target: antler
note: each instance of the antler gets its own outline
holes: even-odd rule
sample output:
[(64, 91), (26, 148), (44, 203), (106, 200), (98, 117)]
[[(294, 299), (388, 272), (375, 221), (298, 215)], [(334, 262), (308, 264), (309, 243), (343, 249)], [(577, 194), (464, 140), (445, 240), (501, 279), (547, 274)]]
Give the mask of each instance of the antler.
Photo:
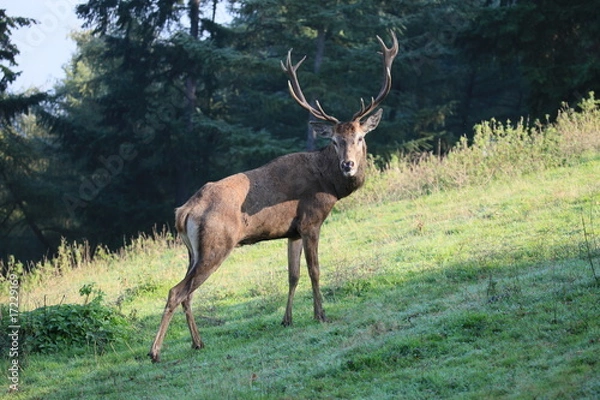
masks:
[(297, 64), (293, 65), (291, 59), (291, 55), (292, 49), (290, 49), (287, 56), (286, 64), (281, 62), (282, 69), (287, 73), (289, 77), (288, 84), (291, 95), (301, 106), (307, 110), (314, 116), (319, 119), (335, 123), (336, 124), (340, 122), (338, 119), (325, 113), (318, 100), (315, 101), (317, 108), (314, 108), (305, 98), (302, 92), (297, 76), (296, 71), (306, 58), (306, 56), (301, 59)]
[(391, 48), (387, 48), (383, 40), (378, 35), (377, 38), (382, 47), (384, 74), (384, 81), (381, 90), (375, 99), (371, 98), (371, 104), (367, 107), (365, 107), (365, 102), (361, 97), (361, 109), (356, 113), (354, 115), (352, 119), (355, 121), (361, 119), (370, 113), (380, 104), (390, 91), (391, 87), (391, 70), (392, 64), (398, 52), (398, 42), (395, 33), (390, 30), (393, 42)]
[[(391, 48), (387, 48), (383, 40), (378, 35), (377, 38), (382, 47), (384, 74), (384, 81), (381, 90), (375, 99), (371, 98), (371, 102), (369, 106), (365, 106), (365, 101), (361, 98), (361, 109), (353, 116), (352, 120), (355, 121), (361, 119), (370, 113), (380, 104), (390, 91), (391, 87), (391, 70), (392, 64), (398, 52), (398, 42), (395, 33), (390, 30), (393, 42)], [(306, 58), (306, 56), (301, 59), (298, 63), (294, 65), (291, 60), (291, 54), (292, 50), (290, 49), (287, 56), (286, 63), (281, 62), (282, 69), (287, 73), (289, 77), (288, 84), (291, 95), (301, 106), (307, 110), (314, 116), (319, 119), (335, 123), (340, 123), (338, 119), (325, 113), (318, 100), (315, 101), (316, 108), (311, 105), (305, 98), (301, 89), (297, 76), (296, 71)]]

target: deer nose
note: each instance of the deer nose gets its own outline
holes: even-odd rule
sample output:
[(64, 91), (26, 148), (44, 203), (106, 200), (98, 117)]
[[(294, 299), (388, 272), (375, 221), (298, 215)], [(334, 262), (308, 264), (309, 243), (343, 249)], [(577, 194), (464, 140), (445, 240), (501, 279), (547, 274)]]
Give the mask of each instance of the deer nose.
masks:
[(353, 169), (355, 164), (354, 161), (342, 161), (341, 166), (342, 171), (346, 172), (350, 172)]

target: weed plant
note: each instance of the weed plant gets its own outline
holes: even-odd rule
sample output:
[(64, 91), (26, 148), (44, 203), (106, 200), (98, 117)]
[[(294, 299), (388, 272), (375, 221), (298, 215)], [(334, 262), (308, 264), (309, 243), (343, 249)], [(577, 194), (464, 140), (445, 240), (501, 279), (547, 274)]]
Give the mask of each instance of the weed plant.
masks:
[[(117, 341), (124, 339), (130, 326), (128, 321), (116, 311), (115, 307), (105, 304), (103, 291), (94, 289), (94, 285), (87, 284), (80, 289), (80, 294), (85, 297), (84, 304), (57, 304), (41, 307), (31, 311), (22, 313), (19, 317), (19, 326), (20, 344), (24, 353), (29, 354), (37, 353), (50, 354), (61, 352), (79, 353), (83, 354), (91, 349), (96, 352), (103, 353), (106, 347)], [(9, 332), (9, 318), (5, 318), (0, 321), (0, 331)], [(0, 341), (2, 348), (9, 348), (8, 338), (4, 334)], [(90, 301), (91, 294), (95, 295)], [(3, 313), (8, 314), (6, 308)]]

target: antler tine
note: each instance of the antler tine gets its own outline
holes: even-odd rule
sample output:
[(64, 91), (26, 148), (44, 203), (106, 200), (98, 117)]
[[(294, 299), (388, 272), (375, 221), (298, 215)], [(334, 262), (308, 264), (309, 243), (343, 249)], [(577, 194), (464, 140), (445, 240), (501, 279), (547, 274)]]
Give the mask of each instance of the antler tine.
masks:
[(304, 96), (297, 77), (296, 71), (306, 58), (305, 55), (295, 66), (292, 62), (291, 58), (292, 48), (288, 52), (288, 53), (285, 65), (282, 60), (281, 63), (282, 69), (289, 75), (288, 85), (291, 95), (298, 104), (310, 112), (314, 116), (319, 119), (335, 123), (341, 122), (336, 118), (325, 113), (322, 107), (318, 101), (316, 101), (317, 108), (315, 108), (308, 102)]
[(371, 104), (366, 108), (364, 101), (361, 97), (361, 109), (353, 115), (353, 120), (359, 120), (374, 110), (383, 100), (387, 95), (391, 89), (391, 70), (394, 59), (397, 55), (399, 46), (397, 38), (394, 32), (390, 29), (390, 33), (392, 37), (392, 45), (389, 49), (378, 35), (377, 38), (382, 48), (384, 75), (384, 81), (379, 93), (375, 99), (371, 98)]

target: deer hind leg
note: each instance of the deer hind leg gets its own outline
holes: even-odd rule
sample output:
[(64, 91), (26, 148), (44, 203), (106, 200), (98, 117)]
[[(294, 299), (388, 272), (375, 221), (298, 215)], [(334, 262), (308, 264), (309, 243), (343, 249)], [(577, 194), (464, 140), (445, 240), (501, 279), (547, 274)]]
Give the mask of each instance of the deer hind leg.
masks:
[[(186, 319), (192, 340), (192, 348), (196, 349), (200, 349), (204, 347), (204, 345), (201, 339), (193, 314), (191, 306), (193, 295), (193, 291), (188, 294), (188, 296), (181, 302), (186, 318)], [(197, 255), (194, 254), (194, 248), (191, 243), (189, 238), (187, 235), (183, 235), (183, 239), (185, 243), (188, 248), (189, 262), (188, 270), (186, 276), (191, 274), (194, 269)]]
[[(169, 325), (175, 310), (179, 304), (182, 304), (188, 319), (188, 309), (191, 316), (191, 309), (189, 306), (191, 299), (192, 293), (188, 293), (192, 277), (191, 273), (194, 268), (196, 261), (193, 251), (193, 247), (187, 234), (183, 233), (181, 235), (182, 240), (187, 247), (189, 263), (185, 278), (170, 290), (168, 296), (166, 304), (158, 331), (150, 351), (148, 354), (153, 362), (160, 362), (160, 350)], [(191, 337), (194, 337), (193, 332)], [(197, 328), (194, 330), (197, 332)]]
[[(153, 362), (158, 362), (160, 358), (160, 350), (170, 322), (177, 307), (181, 304), (185, 313), (187, 322), (192, 338), (192, 346), (199, 349), (204, 346), (192, 313), (191, 302), (193, 293), (221, 264), (230, 253), (235, 243), (227, 231), (212, 230), (214, 237), (221, 239), (216, 242), (199, 238), (197, 234), (182, 235), (183, 242), (188, 246), (190, 258), (190, 264), (185, 278), (170, 290), (159, 328), (149, 354)], [(188, 226), (187, 232), (197, 232), (194, 226)]]
[(282, 326), (288, 326), (292, 325), (292, 307), (294, 294), (299, 281), (300, 265), (300, 259), (302, 251), (302, 239), (288, 239), (288, 267), (289, 291), (286, 309), (284, 317), (282, 321)]
[(313, 294), (314, 318), (315, 319), (321, 322), (328, 322), (324, 312), (322, 304), (323, 301), (319, 285), (320, 271), (318, 257), (318, 251), (319, 231), (315, 231), (303, 236), (303, 242), (308, 270), (311, 281)]
[(192, 337), (192, 347), (198, 349), (203, 348), (204, 346), (192, 313), (191, 306), (191, 302), (193, 293), (220, 265), (229, 253), (230, 250), (223, 253), (223, 255), (215, 259), (210, 263), (204, 263), (200, 262), (188, 273), (184, 279), (170, 290), (160, 326), (149, 354), (153, 362), (158, 362), (160, 359), (160, 350), (170, 322), (177, 307), (181, 304), (184, 310), (189, 330)]
[(160, 359), (160, 350), (170, 322), (177, 307), (190, 295), (189, 291), (191, 280), (191, 276), (187, 274), (186, 278), (179, 283), (170, 290), (159, 328), (149, 354), (150, 357), (153, 362), (158, 362)]
[(191, 305), (193, 294), (193, 292), (191, 292), (182, 303), (183, 308), (188, 326), (192, 339), (192, 348), (196, 349), (200, 349), (204, 347), (204, 346), (193, 315)]

